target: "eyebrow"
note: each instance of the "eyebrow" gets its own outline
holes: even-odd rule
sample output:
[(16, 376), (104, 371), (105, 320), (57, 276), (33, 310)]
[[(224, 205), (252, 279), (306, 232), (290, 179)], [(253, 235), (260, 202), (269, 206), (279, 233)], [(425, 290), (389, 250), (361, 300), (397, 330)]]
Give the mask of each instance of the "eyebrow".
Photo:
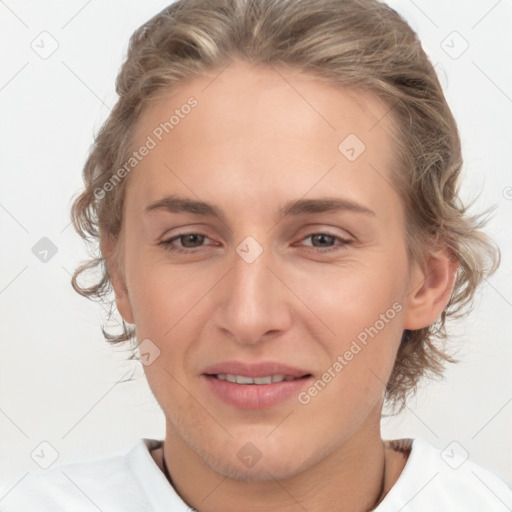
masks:
[[(279, 208), (278, 212), (279, 218), (287, 216), (297, 216), (305, 214), (309, 214), (329, 212), (344, 211), (344, 210), (364, 214), (375, 215), (374, 211), (354, 201), (343, 198), (329, 198), (309, 199), (302, 199), (291, 201)], [(216, 206), (207, 202), (191, 199), (175, 195), (171, 195), (151, 203), (143, 210), (147, 213), (157, 210), (162, 210), (174, 213), (188, 213), (216, 218), (225, 223), (226, 218), (223, 212)]]

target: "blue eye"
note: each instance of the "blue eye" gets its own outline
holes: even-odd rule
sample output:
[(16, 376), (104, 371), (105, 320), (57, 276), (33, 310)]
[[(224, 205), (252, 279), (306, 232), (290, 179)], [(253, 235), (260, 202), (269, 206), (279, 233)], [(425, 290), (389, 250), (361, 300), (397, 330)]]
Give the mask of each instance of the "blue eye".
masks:
[[(191, 252), (195, 249), (200, 248), (206, 237), (208, 238), (206, 234), (194, 232), (189, 233), (183, 233), (175, 236), (167, 240), (162, 241), (159, 245), (161, 245), (167, 250), (174, 252)], [(174, 242), (179, 240), (181, 244), (181, 247), (175, 245)]]
[[(343, 248), (347, 245), (351, 243), (351, 240), (345, 239), (338, 236), (332, 235), (328, 233), (320, 233), (313, 233), (304, 238), (303, 240), (311, 239), (314, 249), (317, 249), (317, 252), (326, 252), (344, 249)], [(314, 245), (315, 242), (320, 243), (319, 247)], [(339, 243), (335, 244), (337, 240)]]
[[(206, 234), (197, 232), (188, 232), (179, 234), (167, 240), (164, 240), (159, 243), (164, 249), (172, 252), (185, 253), (191, 253), (203, 246), (206, 239), (209, 239)], [(350, 244), (351, 240), (346, 239), (327, 233), (317, 232), (319, 233), (313, 233), (302, 239), (304, 241), (311, 238), (312, 245), (307, 245), (315, 251), (321, 253), (345, 249), (346, 245)]]

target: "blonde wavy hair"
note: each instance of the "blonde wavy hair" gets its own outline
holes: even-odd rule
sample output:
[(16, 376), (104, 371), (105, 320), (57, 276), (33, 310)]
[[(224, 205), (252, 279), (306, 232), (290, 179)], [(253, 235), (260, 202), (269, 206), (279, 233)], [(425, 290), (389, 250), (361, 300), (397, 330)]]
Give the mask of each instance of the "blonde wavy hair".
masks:
[[(100, 238), (107, 234), (117, 239), (121, 231), (126, 177), (108, 194), (97, 194), (133, 152), (132, 137), (141, 113), (150, 101), (189, 79), (222, 69), (236, 57), (254, 65), (291, 67), (335, 85), (353, 87), (377, 96), (388, 106), (397, 137), (396, 142), (402, 165), (393, 178), (403, 200), (407, 222), (407, 240), (410, 257), (420, 259), (434, 246), (447, 246), (459, 264), (454, 290), (448, 305), (437, 322), (422, 329), (404, 332), (394, 368), (386, 389), (386, 401), (399, 409), (404, 407), (407, 395), (415, 389), (420, 378), (426, 374), (441, 376), (445, 361), (455, 361), (445, 350), (446, 319), (467, 313), (478, 284), (498, 267), (500, 251), (482, 231), (484, 216), (470, 216), (458, 196), (459, 177), (463, 161), (457, 127), (433, 67), (413, 30), (392, 8), (375, 0), (178, 0), (142, 25), (131, 36), (127, 56), (116, 80), (117, 103), (95, 138), (83, 170), (85, 187), (72, 205), (72, 219), (76, 230), (96, 251), (95, 255), (76, 269), (72, 281), (74, 289), (83, 296), (109, 302), (113, 314), (112, 285), (106, 262), (99, 248)], [(102, 327), (106, 340), (116, 343), (134, 339), (136, 332), (122, 321), (122, 333), (110, 334)], [(90, 287), (79, 284), (79, 276), (91, 270), (99, 271), (99, 276)]]

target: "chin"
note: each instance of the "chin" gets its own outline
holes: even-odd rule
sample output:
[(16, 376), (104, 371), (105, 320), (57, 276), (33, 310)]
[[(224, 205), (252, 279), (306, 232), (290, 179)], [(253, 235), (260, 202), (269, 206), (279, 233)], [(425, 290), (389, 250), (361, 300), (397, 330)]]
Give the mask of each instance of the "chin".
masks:
[[(220, 476), (234, 480), (251, 482), (262, 482), (286, 479), (294, 477), (305, 471), (320, 461), (329, 451), (328, 446), (323, 450), (315, 450), (310, 454), (306, 453), (307, 446), (300, 442), (288, 446), (284, 443), (269, 443), (265, 438), (258, 442), (235, 440), (231, 439), (226, 445), (217, 447), (215, 451), (205, 450), (205, 446), (198, 446), (192, 447), (204, 464)], [(236, 448), (232, 445), (236, 443)]]
[(206, 458), (202, 457), (203, 462), (219, 475), (233, 480), (251, 482), (265, 482), (284, 479), (291, 478), (299, 474), (306, 469), (305, 464), (297, 461), (289, 461), (283, 465), (284, 455), (272, 456), (272, 460), (263, 460), (263, 456), (252, 468), (243, 468), (243, 464), (239, 463), (234, 463), (230, 460), (214, 459), (211, 456)]

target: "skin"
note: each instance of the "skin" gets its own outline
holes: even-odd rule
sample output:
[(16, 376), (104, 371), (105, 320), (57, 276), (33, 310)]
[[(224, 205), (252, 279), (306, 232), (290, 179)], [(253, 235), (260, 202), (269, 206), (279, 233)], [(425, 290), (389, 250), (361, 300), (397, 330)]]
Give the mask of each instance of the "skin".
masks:
[[(139, 147), (153, 130), (192, 95), (199, 103), (133, 170), (127, 182), (122, 233), (118, 241), (102, 233), (102, 248), (112, 275), (118, 308), (126, 322), (135, 324), (139, 341), (149, 338), (161, 353), (145, 370), (149, 384), (166, 417), (165, 456), (176, 490), (190, 506), (202, 512), (274, 510), (293, 511), (368, 510), (393, 487), (407, 459), (385, 446), (379, 431), (384, 392), (404, 329), (418, 329), (436, 321), (446, 305), (452, 291), (456, 268), (445, 250), (430, 255), (421, 266), (407, 258), (403, 204), (393, 186), (391, 171), (398, 166), (391, 134), (392, 120), (385, 105), (367, 93), (340, 89), (290, 69), (257, 68), (235, 59), (226, 70), (191, 80), (147, 106), (137, 126), (133, 147)], [(366, 328), (373, 325), (397, 301), (403, 309), (305, 406), (295, 396), (271, 408), (245, 411), (219, 401), (206, 386), (200, 372), (205, 366), (228, 360), (258, 361), (271, 360), (306, 369), (317, 380)], [(276, 211), (289, 200), (342, 197), (372, 210), (372, 214), (346, 210), (279, 217)], [(171, 194), (212, 203), (222, 211), (226, 219), (160, 209), (144, 212), (148, 205)], [(187, 232), (207, 234), (204, 240), (193, 239), (188, 253), (171, 252), (159, 243)], [(337, 148), (351, 132), (364, 142), (366, 150), (352, 163)], [(248, 264), (235, 250), (247, 236), (252, 236), (264, 250), (254, 262)], [(262, 457), (251, 469), (244, 466), (236, 454), (248, 441), (257, 447)], [(173, 238), (171, 246), (186, 249), (187, 240)], [(314, 238), (320, 232), (349, 241)], [(116, 245), (122, 256), (118, 266), (115, 260)], [(161, 467), (162, 453), (155, 452), (154, 458)], [(380, 490), (385, 466), (384, 495)]]

